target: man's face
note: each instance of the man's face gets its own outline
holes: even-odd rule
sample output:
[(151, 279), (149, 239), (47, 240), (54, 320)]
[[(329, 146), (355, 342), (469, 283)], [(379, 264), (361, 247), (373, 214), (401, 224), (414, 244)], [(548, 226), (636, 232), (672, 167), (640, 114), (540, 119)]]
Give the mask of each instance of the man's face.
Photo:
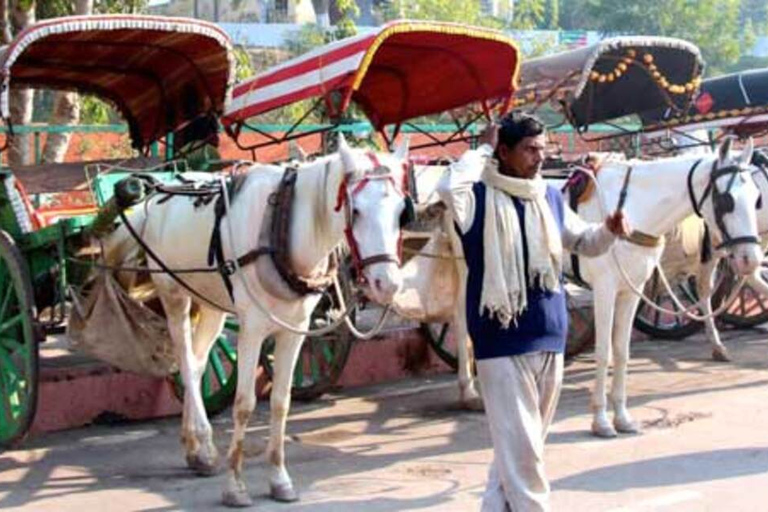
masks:
[(544, 133), (539, 135), (523, 138), (512, 150), (500, 142), (498, 146), (497, 153), (499, 160), (501, 173), (510, 176), (518, 178), (529, 179), (535, 177), (540, 170), (544, 161), (544, 155), (546, 140)]

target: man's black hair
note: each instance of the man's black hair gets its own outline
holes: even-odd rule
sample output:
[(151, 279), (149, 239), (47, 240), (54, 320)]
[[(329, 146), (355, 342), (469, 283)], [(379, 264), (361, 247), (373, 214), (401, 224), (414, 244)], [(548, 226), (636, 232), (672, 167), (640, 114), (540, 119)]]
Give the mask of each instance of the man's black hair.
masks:
[(498, 138), (498, 142), (512, 149), (524, 138), (537, 136), (544, 133), (545, 128), (543, 123), (536, 117), (528, 114), (517, 112), (511, 112), (503, 117), (499, 123)]

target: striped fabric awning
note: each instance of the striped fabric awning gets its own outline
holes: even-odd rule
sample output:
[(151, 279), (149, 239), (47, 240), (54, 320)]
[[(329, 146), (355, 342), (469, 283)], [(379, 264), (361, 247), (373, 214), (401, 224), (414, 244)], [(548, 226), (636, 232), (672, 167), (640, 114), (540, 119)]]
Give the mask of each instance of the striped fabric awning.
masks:
[(41, 21), (19, 34), (10, 45), (0, 49), (0, 72), (3, 78), (3, 88), (0, 94), (0, 113), (5, 120), (10, 119), (9, 88), (21, 86), (72, 91), (94, 94), (114, 104), (121, 112), (128, 123), (134, 147), (142, 149), (152, 142), (200, 118), (215, 118), (221, 115), (231, 90), (232, 66), (231, 44), (227, 35), (214, 24), (192, 19), (147, 16), (106, 15), (65, 17)]
[(420, 116), (441, 112), (473, 103), (500, 100), (507, 104), (516, 87), (519, 64), (518, 48), (510, 38), (494, 30), (447, 23), (412, 21), (398, 21), (387, 24), (375, 31), (332, 43), (275, 67), (235, 86), (231, 103), (223, 120), (225, 125), (236, 124), (283, 106), (307, 99), (323, 99), (330, 116), (337, 116), (345, 111), (352, 101), (358, 105), (377, 129)]

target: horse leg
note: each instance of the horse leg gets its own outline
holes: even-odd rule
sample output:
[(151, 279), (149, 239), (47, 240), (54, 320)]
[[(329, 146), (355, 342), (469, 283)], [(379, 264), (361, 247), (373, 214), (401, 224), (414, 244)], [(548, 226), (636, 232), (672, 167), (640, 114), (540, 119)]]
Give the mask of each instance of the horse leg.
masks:
[[(477, 390), (473, 373), (474, 360), (466, 320), (466, 289), (463, 285), (459, 290), (453, 324), (452, 326), (457, 346), (458, 366), (459, 397), (461, 406), (466, 410), (484, 411), (482, 400)], [(466, 282), (466, 265), (458, 265), (459, 279), (460, 284)]]
[(595, 343), (596, 375), (592, 398), (593, 420), (591, 427), (591, 431), (595, 436), (607, 438), (616, 437), (617, 433), (608, 418), (607, 411), (606, 384), (608, 368), (611, 352), (611, 338), (617, 291), (613, 287), (595, 287), (593, 293), (593, 299), (595, 330)]
[[(198, 321), (194, 328), (191, 347), (196, 365), (196, 370), (194, 374), (198, 380), (196, 386), (200, 389), (200, 382), (206, 370), (210, 351), (216, 338), (222, 329), (226, 315), (216, 310), (201, 306)], [(206, 419), (211, 433), (204, 439), (200, 440), (202, 448), (199, 454), (192, 456), (188, 453), (187, 462), (189, 466), (200, 474), (208, 475), (218, 472), (218, 452), (213, 442), (211, 429), (206, 415)], [(185, 407), (187, 401), (185, 395)]]
[[(267, 456), (270, 469), (270, 494), (273, 499), (280, 502), (293, 502), (299, 499), (285, 465), (284, 441), (287, 417), (291, 400), (291, 390), (293, 374), (304, 337), (287, 331), (282, 331), (276, 335), (273, 383), (270, 399), (270, 437), (267, 449)], [(309, 323), (304, 323), (301, 329), (306, 329)]]
[(628, 366), (630, 343), (633, 321), (639, 298), (633, 292), (624, 292), (617, 296), (614, 318), (613, 340), (613, 374), (611, 394), (611, 399), (614, 409), (614, 426), (617, 431), (623, 433), (636, 433), (640, 431), (638, 424), (632, 419), (627, 409), (626, 382)]
[(212, 442), (212, 430), (205, 411), (200, 388), (202, 373), (192, 347), (192, 338), (190, 314), (191, 298), (170, 290), (163, 290), (159, 287), (159, 296), (167, 317), (169, 332), (173, 341), (185, 390), (183, 410), (181, 439), (185, 449), (187, 464), (200, 475), (212, 475), (215, 471), (217, 454)]
[(237, 507), (251, 506), (252, 500), (242, 476), (244, 455), (243, 448), (245, 433), (249, 419), (256, 405), (256, 372), (262, 343), (268, 332), (264, 323), (255, 315), (250, 312), (245, 315), (240, 315), (240, 331), (238, 336), (237, 383), (236, 397), (233, 409), (234, 428), (228, 453), (228, 469), (226, 482), (222, 497), (222, 501), (226, 506)]
[[(727, 349), (722, 342), (715, 321), (714, 317), (712, 317), (713, 310), (711, 300), (706, 300), (703, 304), (703, 313), (708, 318), (704, 321), (707, 339), (711, 346), (713, 360), (727, 363), (730, 359)], [(713, 258), (708, 262), (701, 266), (696, 277), (698, 297), (706, 297), (710, 297), (714, 284), (718, 260)]]

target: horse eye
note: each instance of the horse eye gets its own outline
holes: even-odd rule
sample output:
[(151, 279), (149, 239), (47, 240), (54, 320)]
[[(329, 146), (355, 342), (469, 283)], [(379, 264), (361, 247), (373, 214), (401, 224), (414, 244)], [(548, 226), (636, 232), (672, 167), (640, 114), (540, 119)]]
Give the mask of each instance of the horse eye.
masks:
[(356, 207), (354, 210), (353, 208), (352, 214), (353, 220), (355, 220), (359, 217), (360, 213), (358, 209)]

